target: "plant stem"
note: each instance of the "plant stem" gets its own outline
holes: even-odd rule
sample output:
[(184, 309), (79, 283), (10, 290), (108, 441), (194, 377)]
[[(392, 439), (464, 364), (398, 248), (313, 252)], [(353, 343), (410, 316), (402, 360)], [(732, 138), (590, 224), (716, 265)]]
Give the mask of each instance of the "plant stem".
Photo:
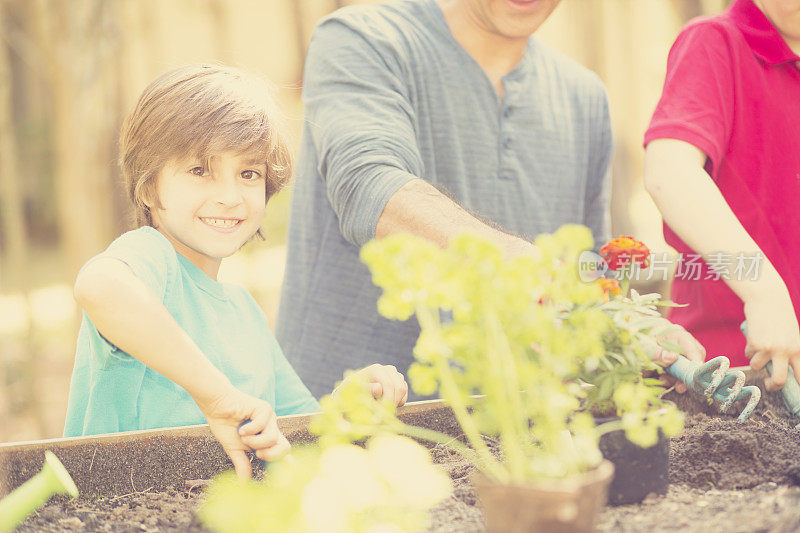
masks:
[(632, 272), (632, 267), (624, 267), (621, 271), (622, 280), (620, 284), (621, 292), (623, 298), (628, 297), (629, 288), (630, 284), (630, 280)]
[(619, 430), (623, 430), (624, 428), (621, 420), (614, 420), (607, 422), (595, 427), (598, 434), (598, 438), (608, 433)]
[[(487, 349), (494, 353), (501, 373), (501, 380), (505, 382), (504, 392), (506, 407), (510, 412), (500, 418), (502, 440), (505, 444), (504, 448), (506, 452), (512, 479), (516, 482), (523, 482), (527, 473), (527, 462), (524, 454), (520, 448), (522, 440), (519, 429), (516, 425), (520, 420), (527, 420), (521, 401), (520, 385), (517, 379), (514, 367), (513, 354), (507, 338), (496, 313), (486, 315), (490, 344)], [(487, 397), (487, 401), (493, 400)]]
[[(448, 360), (440, 355), (435, 355), (435, 365), (438, 370), (443, 397), (449, 402), (455, 416), (471, 445), (481, 460), (476, 466), (493, 479), (500, 482), (507, 482), (509, 477), (507, 470), (501, 467), (489, 450), (468, 411), (457, 384), (453, 376)], [(416, 314), (422, 330), (442, 330), (439, 321), (438, 312), (418, 304), (416, 308)]]

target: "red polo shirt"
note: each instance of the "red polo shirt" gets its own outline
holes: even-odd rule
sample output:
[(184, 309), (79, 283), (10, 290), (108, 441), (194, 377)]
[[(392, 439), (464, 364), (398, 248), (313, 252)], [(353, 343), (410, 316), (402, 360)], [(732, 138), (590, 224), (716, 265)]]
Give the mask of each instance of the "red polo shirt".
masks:
[[(706, 168), (738, 219), (777, 269), (789, 289), (796, 313), (800, 317), (800, 58), (790, 49), (777, 30), (751, 0), (736, 0), (723, 14), (692, 20), (679, 36), (670, 51), (663, 93), (645, 136), (645, 145), (654, 139), (667, 138), (682, 140), (696, 146), (708, 156)], [(734, 365), (749, 364), (744, 355), (745, 339), (738, 327), (744, 319), (743, 303), (723, 281), (725, 275), (751, 278), (755, 272), (745, 272), (754, 262), (750, 254), (719, 255), (691, 265), (688, 260), (697, 255), (665, 224), (664, 232), (667, 242), (684, 256), (672, 288), (672, 301), (691, 305), (671, 311), (670, 319), (686, 328), (706, 347), (709, 357), (726, 354)], [(708, 263), (717, 265), (716, 270), (709, 270)]]

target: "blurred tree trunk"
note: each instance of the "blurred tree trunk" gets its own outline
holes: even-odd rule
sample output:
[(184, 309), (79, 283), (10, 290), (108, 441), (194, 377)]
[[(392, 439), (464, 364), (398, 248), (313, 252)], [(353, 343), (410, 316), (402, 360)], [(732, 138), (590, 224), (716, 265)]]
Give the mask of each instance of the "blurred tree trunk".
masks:
[[(7, 271), (5, 277), (9, 286), (24, 293), (28, 287), (27, 271), (28, 267), (28, 254), (24, 215), (24, 197), (21, 190), (18, 168), (18, 153), (17, 136), (13, 122), (13, 102), (12, 81), (8, 50), (4, 42), (0, 42), (0, 228), (2, 228), (3, 254), (2, 254)], [(0, 32), (6, 33), (6, 14), (7, 4), (3, 1), (0, 5)]]
[(57, 200), (57, 216), (61, 247), (70, 277), (75, 275), (82, 264), (107, 244), (113, 225), (108, 209), (110, 195), (109, 186), (109, 163), (103, 142), (108, 131), (107, 98), (108, 88), (102, 86), (114, 43), (105, 39), (105, 10), (117, 2), (87, 1), (77, 5), (64, 0), (39, 1), (36, 4), (39, 27), (37, 38), (46, 59), (46, 76), (52, 100), (52, 139), (55, 157), (54, 174), (54, 189)]
[(161, 19), (158, 15), (158, 3), (151, 0), (147, 1), (141, 0), (133, 0), (134, 5), (138, 8), (138, 38), (144, 43), (146, 51), (145, 56), (148, 63), (153, 66), (153, 70), (159, 71), (164, 68), (155, 66), (163, 64), (164, 56), (165, 42), (167, 42), (164, 37), (166, 32), (162, 32)]
[[(215, 41), (215, 47), (220, 61), (226, 64), (232, 64), (234, 60), (234, 53), (233, 42), (230, 29), (229, 5), (223, 0), (209, 0), (209, 14), (211, 18), (211, 24), (214, 29), (213, 33)], [(295, 2), (295, 4), (300, 4), (303, 2)]]
[(307, 0), (303, 1), (295, 0), (286, 0), (290, 3), (294, 27), (295, 44), (300, 60), (298, 66), (298, 72), (296, 76), (297, 84), (302, 84), (306, 52), (313, 30), (320, 19), (324, 16), (348, 5), (359, 3), (359, 1), (331, 0)]
[(671, 0), (673, 8), (678, 15), (680, 20), (684, 22), (703, 14), (703, 0)]
[[(597, 21), (602, 21), (599, 25), (605, 28), (604, 37), (607, 45), (606, 56), (608, 72), (613, 72), (614, 76), (604, 76), (609, 93), (614, 95), (614, 101), (609, 104), (621, 107), (616, 114), (615, 135), (615, 154), (612, 166), (613, 182), (611, 207), (613, 235), (636, 234), (637, 226), (629, 207), (632, 197), (638, 192), (643, 191), (640, 157), (630, 152), (630, 147), (636, 147), (640, 143), (638, 127), (639, 118), (636, 114), (638, 107), (638, 72), (636, 68), (636, 62), (632, 60), (636, 49), (633, 31), (635, 20), (631, 13), (630, 6), (622, 5), (617, 1), (603, 5), (603, 12)], [(614, 22), (626, 31), (620, 31), (606, 25)]]
[(119, 165), (119, 134), (118, 130), (129, 110), (128, 105), (136, 97), (132, 94), (135, 89), (135, 77), (132, 71), (135, 60), (132, 53), (132, 40), (143, 33), (139, 15), (140, 0), (120, 0), (118, 13), (112, 18), (114, 27), (112, 31), (117, 35), (118, 41), (117, 61), (113, 64), (110, 75), (115, 86), (112, 107), (116, 128), (112, 133), (110, 150), (111, 172), (111, 181), (113, 192), (114, 231), (115, 235), (134, 228), (134, 218), (130, 208), (126, 190)]
[(308, 18), (306, 10), (302, 2), (293, 0), (289, 0), (292, 10), (294, 26), (295, 44), (297, 51), (297, 57), (299, 57), (297, 74), (295, 75), (295, 79), (298, 84), (302, 84), (303, 79), (306, 50), (307, 45), (306, 26), (308, 22)]

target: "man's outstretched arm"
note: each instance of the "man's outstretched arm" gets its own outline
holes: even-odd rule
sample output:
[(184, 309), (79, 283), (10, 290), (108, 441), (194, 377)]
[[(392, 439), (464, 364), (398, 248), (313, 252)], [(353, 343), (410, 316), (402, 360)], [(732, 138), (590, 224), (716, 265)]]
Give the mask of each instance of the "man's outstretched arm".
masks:
[(429, 183), (421, 179), (413, 179), (401, 187), (389, 200), (378, 221), (375, 234), (376, 238), (382, 238), (395, 233), (409, 233), (426, 239), (442, 247), (446, 247), (452, 238), (463, 233), (479, 235), (493, 242), (507, 253), (509, 257), (536, 253), (536, 248), (533, 244), (494, 227), (489, 223), (481, 221), (445, 195)]

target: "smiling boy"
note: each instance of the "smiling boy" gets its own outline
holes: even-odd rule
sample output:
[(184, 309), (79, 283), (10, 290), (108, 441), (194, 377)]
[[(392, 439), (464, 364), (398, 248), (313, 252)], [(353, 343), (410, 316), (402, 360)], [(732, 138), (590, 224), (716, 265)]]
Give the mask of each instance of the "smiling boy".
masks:
[[(233, 254), (259, 231), (268, 199), (290, 179), (291, 164), (278, 113), (272, 99), (270, 86), (256, 76), (222, 66), (191, 66), (171, 70), (150, 83), (123, 127), (120, 143), (121, 165), (139, 228), (124, 234), (82, 268), (75, 283), (75, 297), (85, 312), (79, 334), (64, 436), (85, 435), (207, 423), (230, 457), (240, 477), (250, 476), (250, 463), (244, 451), (253, 448), (260, 459), (273, 460), (288, 452), (289, 444), (277, 427), (276, 415), (312, 412), (319, 406), (285, 358), (260, 308), (245, 289), (216, 281), (222, 259)], [(374, 396), (388, 396), (397, 404), (403, 404), (407, 390), (403, 377), (392, 367), (372, 365), (364, 369)]]

